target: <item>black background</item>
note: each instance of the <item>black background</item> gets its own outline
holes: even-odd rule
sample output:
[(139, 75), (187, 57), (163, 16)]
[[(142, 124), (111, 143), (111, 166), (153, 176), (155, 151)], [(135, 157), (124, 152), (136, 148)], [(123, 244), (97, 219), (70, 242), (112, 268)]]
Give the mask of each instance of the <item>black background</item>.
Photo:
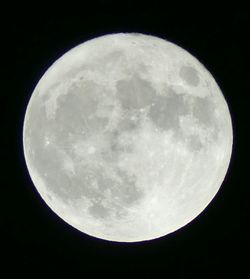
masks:
[[(108, 1), (97, 1), (92, 5), (71, 6), (62, 3), (55, 9), (48, 7), (42, 10), (42, 3), (32, 6), (8, 7), (3, 13), (1, 24), (4, 50), (2, 54), (2, 61), (7, 62), (4, 66), (4, 86), (1, 110), (4, 114), (3, 121), (4, 132), (2, 138), (6, 140), (7, 147), (2, 149), (3, 159), (2, 209), (4, 224), (1, 229), (6, 233), (2, 240), (2, 254), (4, 258), (3, 264), (9, 272), (31, 273), (35, 276), (41, 272), (49, 274), (53, 270), (56, 274), (88, 276), (94, 277), (96, 273), (118, 278), (125, 273), (132, 277), (136, 272), (141, 277), (147, 274), (158, 277), (160, 272), (166, 279), (172, 273), (185, 275), (197, 273), (202, 277), (209, 275), (214, 278), (220, 273), (223, 275), (234, 272), (238, 275), (246, 270), (249, 262), (249, 222), (250, 218), (249, 202), (248, 162), (244, 159), (249, 153), (249, 122), (248, 111), (250, 73), (248, 63), (249, 56), (250, 16), (247, 8), (239, 5), (218, 7), (202, 3), (193, 10), (180, 4), (176, 9), (166, 5), (133, 2), (115, 3)], [(201, 61), (216, 79), (228, 103), (233, 122), (234, 136), (234, 145), (231, 163), (227, 175), (219, 192), (206, 210), (188, 225), (174, 233), (153, 241), (130, 244), (103, 241), (83, 234), (66, 224), (51, 211), (37, 193), (31, 181), (25, 164), (22, 146), (22, 127), (26, 107), (35, 85), (50, 65), (65, 52), (80, 43), (97, 36), (117, 32), (139, 32), (153, 35), (170, 40), (187, 50)], [(67, 11), (61, 12), (64, 5)]]

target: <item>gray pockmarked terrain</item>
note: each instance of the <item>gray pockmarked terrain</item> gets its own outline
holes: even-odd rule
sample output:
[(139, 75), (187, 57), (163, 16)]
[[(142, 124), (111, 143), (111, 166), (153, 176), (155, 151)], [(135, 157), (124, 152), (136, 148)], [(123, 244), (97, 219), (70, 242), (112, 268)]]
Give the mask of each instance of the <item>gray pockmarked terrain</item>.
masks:
[(23, 134), (24, 151), (29, 172), (38, 191), (49, 206), (64, 220), (84, 233), (107, 240), (130, 242), (154, 239), (174, 231), (191, 221), (206, 207), (216, 194), (225, 176), (229, 164), (232, 147), (232, 128), (230, 114), (225, 100), (215, 80), (199, 61), (183, 49), (169, 42), (152, 36), (128, 33), (107, 35), (86, 42), (69, 51), (52, 65), (38, 83), (33, 93), (26, 111)]

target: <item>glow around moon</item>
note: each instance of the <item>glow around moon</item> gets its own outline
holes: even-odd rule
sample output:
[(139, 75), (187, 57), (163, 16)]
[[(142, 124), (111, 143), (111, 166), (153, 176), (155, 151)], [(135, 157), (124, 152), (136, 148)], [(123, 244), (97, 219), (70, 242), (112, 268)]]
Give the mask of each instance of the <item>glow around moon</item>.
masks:
[(127, 33), (106, 35), (86, 42), (72, 49), (55, 62), (47, 71), (37, 85), (29, 102), (24, 121), (23, 139), (25, 158), (32, 181), (42, 197), (52, 210), (68, 223), (82, 232), (102, 239), (126, 242), (149, 240), (171, 233), (187, 224), (203, 211), (216, 194), (225, 176), (229, 164), (232, 147), (232, 128), (230, 114), (225, 100), (215, 80), (199, 61), (186, 51), (172, 43), (149, 35)]

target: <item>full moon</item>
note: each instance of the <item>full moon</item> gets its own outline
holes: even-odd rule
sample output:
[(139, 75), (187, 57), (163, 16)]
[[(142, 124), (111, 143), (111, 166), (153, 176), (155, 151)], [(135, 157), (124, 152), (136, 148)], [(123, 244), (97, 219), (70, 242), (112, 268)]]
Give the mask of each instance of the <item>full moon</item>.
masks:
[(219, 87), (210, 73), (199, 61), (183, 48), (161, 38), (137, 33), (119, 33), (102, 36), (85, 42), (72, 49), (59, 58), (45, 73), (36, 86), (28, 104), (24, 120), (23, 133), (24, 155), (29, 173), (38, 192), (50, 208), (67, 223), (84, 233), (102, 239), (121, 242), (134, 242), (155, 239), (175, 231), (189, 223), (205, 209), (219, 190), (227, 171), (231, 157), (233, 137), (231, 118), (227, 104)]

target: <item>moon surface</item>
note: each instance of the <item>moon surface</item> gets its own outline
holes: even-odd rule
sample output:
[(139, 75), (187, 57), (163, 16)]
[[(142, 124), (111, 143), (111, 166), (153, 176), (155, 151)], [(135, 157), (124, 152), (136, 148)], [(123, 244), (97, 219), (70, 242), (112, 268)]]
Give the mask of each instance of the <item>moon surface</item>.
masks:
[(212, 76), (198, 60), (185, 50), (170, 42), (154, 36), (132, 33), (119, 33), (102, 36), (88, 41), (70, 50), (57, 60), (46, 72), (36, 86), (29, 102), (24, 119), (23, 136), (24, 153), (28, 169), (33, 182), (39, 193), (51, 209), (66, 222), (88, 235), (107, 240), (123, 242), (133, 242), (154, 239), (175, 231), (190, 222), (206, 208), (220, 188), (227, 171), (231, 157), (233, 137), (231, 119), (228, 107), (220, 89)]

